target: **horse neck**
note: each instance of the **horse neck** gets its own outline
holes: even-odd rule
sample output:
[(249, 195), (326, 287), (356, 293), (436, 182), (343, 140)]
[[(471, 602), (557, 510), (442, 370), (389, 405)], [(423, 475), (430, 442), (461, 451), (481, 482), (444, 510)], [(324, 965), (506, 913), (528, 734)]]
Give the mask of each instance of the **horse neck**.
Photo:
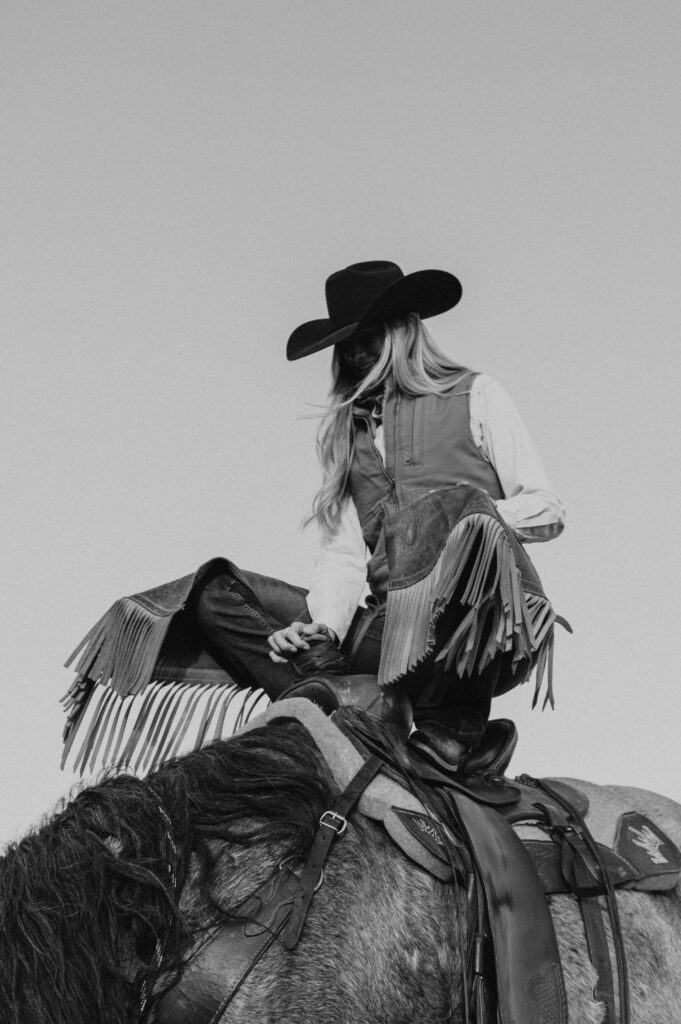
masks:
[(288, 844), (282, 841), (274, 842), (262, 841), (243, 845), (212, 840), (203, 851), (191, 853), (185, 882), (180, 895), (180, 910), (198, 931), (215, 924), (222, 916), (232, 914), (269, 878), (287, 858), (289, 853)]
[[(337, 841), (325, 866), (323, 882), (313, 898), (298, 946), (291, 951), (276, 943), (259, 962), (229, 1007), (229, 1020), (235, 1024), (262, 1024), (275, 1019), (295, 1020), (299, 1024), (317, 1024), (321, 1007), (337, 1024), (389, 1020), (395, 1024), (424, 1024), (441, 1019), (457, 1024), (462, 1020), (460, 1005), (461, 958), (459, 952), (457, 893), (413, 866), (394, 846), (381, 827), (355, 813), (345, 834)], [(246, 858), (240, 857), (231, 877), (233, 851), (225, 851), (220, 870), (228, 887), (222, 895), (233, 898), (238, 877), (244, 899), (257, 885)], [(251, 861), (259, 879), (276, 866), (278, 853), (253, 847)]]

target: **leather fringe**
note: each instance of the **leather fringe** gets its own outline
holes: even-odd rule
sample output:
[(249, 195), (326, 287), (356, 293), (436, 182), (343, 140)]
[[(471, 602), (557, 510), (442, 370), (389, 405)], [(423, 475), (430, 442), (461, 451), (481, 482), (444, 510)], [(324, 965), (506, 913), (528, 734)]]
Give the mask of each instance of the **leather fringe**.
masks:
[(390, 685), (414, 669), (434, 648), (436, 623), (459, 587), (464, 589), (456, 596), (465, 610), (460, 625), (438, 655), (438, 662), (461, 678), (482, 672), (498, 654), (512, 652), (512, 666), (517, 669), (524, 660), (527, 664), (526, 681), (536, 663), (537, 681), (533, 704), (537, 702), (544, 676), (548, 679), (544, 703), (554, 704), (552, 677), (553, 626), (556, 616), (548, 599), (542, 595), (523, 592), (520, 571), (503, 526), (492, 516), (476, 513), (459, 522), (451, 532), (438, 559), (429, 574), (412, 585), (389, 590), (386, 608), (386, 621), (379, 675), (380, 686)]
[(75, 671), (97, 683), (109, 684), (119, 695), (138, 694), (150, 680), (168, 627), (168, 617), (152, 615), (140, 604), (129, 596), (117, 600), (87, 634), (65, 663), (68, 668), (78, 656)]
[(123, 695), (104, 683), (93, 684), (87, 697), (83, 698), (82, 689), (88, 680), (77, 679), (63, 700), (67, 707), (78, 706), (78, 718), (68, 722), (61, 767), (71, 760), (71, 771), (81, 775), (111, 766), (143, 775), (155, 769), (168, 759), (230, 735), (242, 727), (254, 714), (263, 711), (270, 701), (261, 689), (239, 687), (232, 683), (222, 685), (156, 682), (149, 685), (144, 692)]

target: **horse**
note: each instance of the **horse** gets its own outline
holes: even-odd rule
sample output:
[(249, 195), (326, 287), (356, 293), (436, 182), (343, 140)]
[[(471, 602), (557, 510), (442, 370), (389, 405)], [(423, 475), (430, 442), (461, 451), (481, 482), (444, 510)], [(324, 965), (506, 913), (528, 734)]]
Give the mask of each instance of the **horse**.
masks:
[[(296, 721), (279, 720), (173, 759), (145, 778), (114, 771), (62, 803), (21, 840), (8, 846), (0, 862), (0, 1020), (5, 1024), (116, 1024), (164, 1020), (162, 1006), (205, 936), (221, 922), (238, 919), (244, 901), (284, 865), (304, 863), (322, 815), (337, 795), (328, 771), (307, 731)], [(456, 884), (439, 881), (403, 855), (381, 825), (355, 811), (331, 851), (295, 949), (275, 940), (216, 1018), (214, 1024), (347, 1024), (360, 1020), (369, 1024), (465, 1024), (462, 900)], [(618, 903), (628, 961), (632, 1024), (671, 1024), (681, 1016), (681, 894), (678, 889), (661, 895), (619, 890)], [(604, 1005), (594, 999), (595, 974), (586, 955), (582, 926), (574, 896), (550, 897), (571, 1021), (600, 1024)], [(666, 798), (636, 791), (638, 799), (678, 846), (681, 842), (681, 806)]]

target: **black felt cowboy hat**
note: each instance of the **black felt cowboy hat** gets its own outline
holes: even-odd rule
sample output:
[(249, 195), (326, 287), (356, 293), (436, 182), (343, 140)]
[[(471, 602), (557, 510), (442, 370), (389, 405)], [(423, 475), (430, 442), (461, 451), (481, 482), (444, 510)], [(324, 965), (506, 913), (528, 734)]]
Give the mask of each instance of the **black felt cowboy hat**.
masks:
[(438, 270), (424, 270), (405, 275), (398, 265), (388, 261), (373, 261), (354, 264), (331, 275), (326, 282), (326, 299), (329, 317), (306, 322), (293, 331), (287, 343), (287, 359), (295, 360), (349, 339), (362, 327), (415, 313), (423, 319), (443, 313), (456, 305), (462, 294), (461, 284), (453, 274)]

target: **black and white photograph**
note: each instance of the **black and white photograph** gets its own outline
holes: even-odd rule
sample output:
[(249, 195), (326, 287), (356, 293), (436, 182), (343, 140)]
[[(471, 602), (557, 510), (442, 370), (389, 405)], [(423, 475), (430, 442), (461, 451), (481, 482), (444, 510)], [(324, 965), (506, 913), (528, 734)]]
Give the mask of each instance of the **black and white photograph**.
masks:
[(364, 0), (6, 0), (0, 6), (2, 447), (2, 691), (0, 737), (0, 1024), (678, 1024), (681, 1020), (681, 401), (681, 6), (671, 0)]

